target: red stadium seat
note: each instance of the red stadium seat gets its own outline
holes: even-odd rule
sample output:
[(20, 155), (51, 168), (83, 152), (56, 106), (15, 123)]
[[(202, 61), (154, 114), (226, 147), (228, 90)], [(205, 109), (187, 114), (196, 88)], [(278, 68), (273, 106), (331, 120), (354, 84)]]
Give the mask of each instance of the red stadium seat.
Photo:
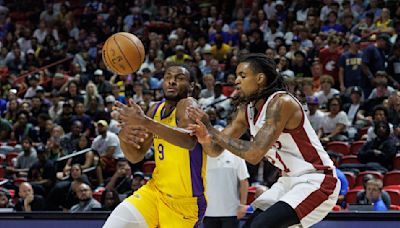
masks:
[(395, 205), (399, 205), (400, 207), (400, 191), (398, 190), (384, 190), (390, 195), (391, 203), (391, 204)]
[(15, 194), (15, 190), (13, 189), (7, 189), (9, 192), (11, 196), (11, 198), (14, 198)]
[(248, 192), (247, 201), (247, 205), (250, 205), (255, 199), (255, 192), (256, 192), (255, 188), (249, 187)]
[(148, 174), (152, 174), (154, 169), (155, 169), (155, 165), (156, 166), (154, 161), (146, 161), (143, 165), (143, 173)]
[(357, 155), (362, 146), (365, 144), (365, 141), (357, 141), (353, 142), (350, 146), (350, 153), (354, 155)]
[(400, 206), (396, 205), (390, 205), (390, 210), (400, 210)]
[(363, 186), (363, 177), (368, 174), (372, 174), (374, 177), (383, 181), (384, 176), (383, 175), (383, 174), (377, 171), (363, 171), (365, 172), (360, 172), (356, 179), (356, 186)]
[(103, 191), (95, 191), (97, 192), (93, 192), (93, 199), (94, 197), (97, 201), (101, 202), (101, 198), (103, 193)]
[(332, 210), (333, 211), (341, 211), (342, 209), (339, 205), (335, 205)]
[(8, 165), (10, 166), (14, 166), (13, 161), (12, 163), (12, 159), (16, 158), (19, 154), (18, 152), (10, 152), (6, 154), (6, 160)]
[(384, 186), (383, 189), (386, 190), (399, 190), (400, 192), (400, 185), (386, 185), (388, 186)]
[(352, 189), (354, 187), (356, 180), (356, 175), (354, 173), (350, 172), (343, 172), (346, 177), (347, 181), (348, 181), (349, 189)]
[(345, 196), (345, 199), (346, 203), (351, 204), (353, 204), (357, 202), (357, 192), (358, 194), (359, 190), (349, 190)]
[(350, 155), (350, 147), (346, 142), (334, 141), (329, 143), (325, 146), (325, 148), (326, 150), (338, 153), (345, 155)]
[(345, 155), (347, 156), (343, 156), (340, 160), (340, 164), (360, 164), (359, 160), (358, 160), (357, 156), (353, 155)]
[(395, 158), (393, 162), (393, 169), (398, 170), (400, 170), (400, 153), (398, 153)]
[(393, 185), (400, 185), (400, 170), (394, 170), (385, 174), (383, 181), (384, 186)]
[(27, 182), (27, 178), (21, 177), (19, 178), (15, 178), (13, 181), (13, 182), (15, 186), (19, 186), (21, 183), (26, 182)]
[(362, 136), (367, 134), (368, 132), (369, 127), (366, 127), (362, 128), (358, 130), (358, 134), (360, 137), (361, 139)]

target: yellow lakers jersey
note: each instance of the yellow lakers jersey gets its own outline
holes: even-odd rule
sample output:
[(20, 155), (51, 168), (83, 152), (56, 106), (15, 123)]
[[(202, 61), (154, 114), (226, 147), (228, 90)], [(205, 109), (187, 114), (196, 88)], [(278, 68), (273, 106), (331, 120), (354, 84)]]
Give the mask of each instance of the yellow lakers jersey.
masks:
[[(153, 138), (154, 144), (154, 154), (156, 166), (152, 176), (153, 181), (158, 190), (173, 197), (195, 197), (203, 195), (205, 191), (206, 163), (207, 159), (205, 154), (202, 149), (201, 144), (197, 144), (193, 150), (188, 150), (170, 143), (154, 134)], [(173, 127), (177, 127), (176, 109), (174, 109), (168, 116), (162, 116), (165, 102), (161, 101), (157, 105), (152, 116), (154, 120)]]

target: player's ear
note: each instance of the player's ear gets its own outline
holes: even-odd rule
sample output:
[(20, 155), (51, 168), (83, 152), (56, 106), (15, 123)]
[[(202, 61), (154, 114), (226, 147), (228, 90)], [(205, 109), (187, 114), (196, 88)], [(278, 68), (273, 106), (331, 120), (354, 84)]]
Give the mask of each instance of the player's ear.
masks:
[(267, 76), (263, 73), (259, 73), (258, 72), (257, 77), (256, 81), (257, 79), (257, 84), (262, 85), (264, 85), (267, 81)]

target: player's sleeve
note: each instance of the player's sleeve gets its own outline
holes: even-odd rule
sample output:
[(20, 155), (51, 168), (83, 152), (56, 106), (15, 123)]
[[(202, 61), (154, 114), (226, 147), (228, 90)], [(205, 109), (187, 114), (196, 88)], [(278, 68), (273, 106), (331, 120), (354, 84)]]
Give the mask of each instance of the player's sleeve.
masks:
[(237, 175), (239, 180), (244, 180), (250, 177), (249, 176), (249, 175), (246, 164), (244, 159), (242, 159), (239, 157), (235, 156), (237, 161), (237, 166), (236, 171), (237, 169)]

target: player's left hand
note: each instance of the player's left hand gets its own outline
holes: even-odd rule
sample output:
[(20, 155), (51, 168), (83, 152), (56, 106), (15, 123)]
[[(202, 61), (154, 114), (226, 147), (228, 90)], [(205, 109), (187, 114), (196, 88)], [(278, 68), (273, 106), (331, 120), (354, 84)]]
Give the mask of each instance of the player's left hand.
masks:
[(189, 117), (191, 119), (196, 122), (200, 121), (208, 128), (212, 127), (212, 125), (207, 114), (199, 107), (189, 106), (186, 109), (186, 113)]
[(191, 131), (193, 132), (191, 133), (190, 134), (190, 135), (194, 135), (197, 137), (197, 141), (201, 144), (210, 144), (211, 142), (211, 136), (210, 136), (206, 127), (198, 118), (196, 121), (197, 124), (188, 124), (190, 125), (186, 128)]
[(134, 102), (133, 99), (129, 99), (128, 102), (129, 107), (125, 105), (117, 101), (116, 101), (114, 106), (113, 108), (114, 110), (119, 112), (119, 119), (121, 124), (124, 125), (124, 124), (129, 125), (140, 125), (144, 123), (145, 119), (145, 115), (141, 107)]

